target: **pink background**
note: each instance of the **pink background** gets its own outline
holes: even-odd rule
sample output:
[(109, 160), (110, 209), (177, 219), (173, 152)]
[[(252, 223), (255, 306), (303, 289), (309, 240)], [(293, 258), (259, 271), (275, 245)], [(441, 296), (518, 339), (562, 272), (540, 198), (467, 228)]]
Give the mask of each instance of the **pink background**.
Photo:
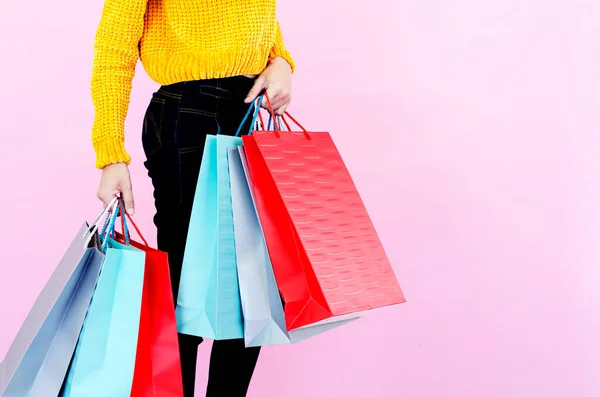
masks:
[[(600, 187), (598, 183), (600, 106), (600, 3), (596, 0), (407, 0), (305, 0), (301, 2), (281, 1), (279, 13), (284, 33), (298, 63), (292, 112), (310, 128), (331, 131), (351, 170), (387, 248), (409, 302), (300, 345), (265, 349), (249, 396), (561, 397), (598, 397), (600, 393)], [(1, 1), (0, 5), (0, 137), (0, 206), (3, 218), (0, 228), (0, 357), (4, 354), (28, 310), (82, 220), (94, 216), (100, 207), (94, 196), (98, 177), (89, 140), (92, 117), (89, 84), (93, 37), (103, 1)], [(149, 237), (153, 237), (151, 188), (142, 165), (140, 124), (150, 94), (157, 87), (138, 69), (127, 128), (137, 204), (137, 219)], [(209, 346), (201, 346), (198, 395), (203, 395)]]

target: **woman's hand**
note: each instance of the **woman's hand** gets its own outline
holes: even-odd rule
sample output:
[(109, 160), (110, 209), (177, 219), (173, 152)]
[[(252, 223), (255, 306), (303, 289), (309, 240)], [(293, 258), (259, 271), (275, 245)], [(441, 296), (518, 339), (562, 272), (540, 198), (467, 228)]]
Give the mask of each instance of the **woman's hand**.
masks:
[(131, 181), (128, 166), (124, 163), (114, 163), (106, 166), (103, 170), (97, 196), (104, 204), (105, 209), (114, 198), (120, 194), (124, 201), (127, 214), (134, 215), (134, 204)]
[[(291, 101), (291, 83), (292, 69), (290, 65), (284, 58), (276, 57), (271, 60), (266, 68), (257, 78), (254, 85), (245, 100), (245, 103), (251, 103), (265, 89), (274, 111), (276, 115), (283, 115)], [(262, 107), (268, 109), (266, 98), (263, 99)]]

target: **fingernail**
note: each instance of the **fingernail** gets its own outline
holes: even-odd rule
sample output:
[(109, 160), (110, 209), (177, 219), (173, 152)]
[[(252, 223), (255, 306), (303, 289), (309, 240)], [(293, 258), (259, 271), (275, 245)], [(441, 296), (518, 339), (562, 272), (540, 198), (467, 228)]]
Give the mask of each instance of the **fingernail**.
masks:
[(128, 208), (127, 211), (128, 214), (130, 215), (134, 215), (134, 209), (132, 208)]

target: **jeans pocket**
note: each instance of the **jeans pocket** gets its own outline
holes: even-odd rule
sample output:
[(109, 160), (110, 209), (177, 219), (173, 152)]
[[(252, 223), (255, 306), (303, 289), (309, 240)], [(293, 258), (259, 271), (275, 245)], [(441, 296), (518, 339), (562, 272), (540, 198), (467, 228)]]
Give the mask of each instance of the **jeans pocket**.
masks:
[(232, 94), (230, 90), (222, 88), (217, 85), (205, 84), (199, 85), (199, 93), (203, 95), (212, 97), (223, 100), (228, 100), (232, 99)]
[(166, 101), (162, 98), (158, 98), (154, 97), (150, 102), (144, 117), (142, 139), (143, 148), (147, 158), (148, 157), (157, 152), (161, 147), (162, 133), (164, 110)]

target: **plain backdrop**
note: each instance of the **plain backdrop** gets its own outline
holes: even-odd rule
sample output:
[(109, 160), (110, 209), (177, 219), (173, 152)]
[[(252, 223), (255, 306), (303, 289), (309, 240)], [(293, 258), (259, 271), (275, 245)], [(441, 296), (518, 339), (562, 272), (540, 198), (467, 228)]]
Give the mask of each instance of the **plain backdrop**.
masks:
[[(249, 397), (364, 396), (387, 397), (596, 397), (600, 395), (600, 193), (598, 178), (600, 162), (600, 46), (600, 3), (596, 0), (305, 0), (298, 2), (279, 0), (279, 16), (286, 40), (298, 63), (291, 112), (310, 129), (331, 131), (368, 207), (409, 301), (299, 345), (264, 349)], [(0, 356), (4, 355), (30, 307), (82, 221), (93, 217), (101, 208), (94, 195), (99, 178), (89, 138), (93, 114), (89, 91), (93, 40), (103, 1), (3, 1), (0, 7)], [(136, 221), (154, 242), (152, 191), (142, 163), (141, 121), (151, 93), (158, 88), (139, 67), (127, 124), (127, 146), (134, 159), (131, 167), (137, 203)], [(203, 395), (210, 347), (208, 342), (200, 347), (198, 395)]]

